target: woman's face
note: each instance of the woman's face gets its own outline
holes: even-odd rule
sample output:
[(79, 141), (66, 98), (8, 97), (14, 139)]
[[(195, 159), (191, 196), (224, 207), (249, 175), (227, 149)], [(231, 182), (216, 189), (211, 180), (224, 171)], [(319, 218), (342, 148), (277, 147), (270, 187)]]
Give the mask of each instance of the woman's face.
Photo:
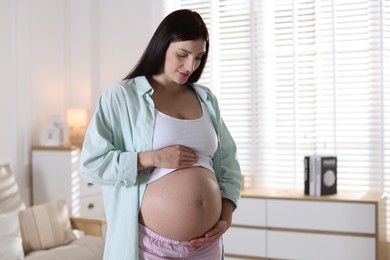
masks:
[(201, 62), (201, 59), (206, 50), (206, 42), (203, 39), (193, 40), (175, 42), (171, 42), (166, 52), (166, 55), (164, 69), (164, 74), (167, 79), (174, 82), (178, 84), (185, 84), (190, 76), (199, 66)]

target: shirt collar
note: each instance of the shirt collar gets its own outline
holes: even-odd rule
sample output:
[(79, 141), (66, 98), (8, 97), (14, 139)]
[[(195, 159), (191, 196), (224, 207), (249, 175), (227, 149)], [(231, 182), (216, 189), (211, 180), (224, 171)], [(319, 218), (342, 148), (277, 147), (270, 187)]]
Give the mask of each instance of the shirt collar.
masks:
[(214, 100), (213, 99), (213, 97), (208, 89), (200, 85), (192, 83), (190, 83), (190, 86), (192, 86), (199, 96), (203, 102), (210, 101)]
[[(145, 76), (139, 76), (135, 78), (134, 78), (137, 88), (137, 92), (142, 96), (146, 94), (152, 95), (154, 90)], [(194, 88), (194, 89), (202, 100), (204, 102), (208, 101), (212, 101), (213, 98), (208, 89), (200, 85), (192, 83), (189, 83), (190, 86)]]
[(145, 76), (139, 76), (135, 78), (134, 79), (136, 83), (137, 92), (142, 96), (146, 94), (153, 94), (153, 89), (149, 83), (149, 82)]

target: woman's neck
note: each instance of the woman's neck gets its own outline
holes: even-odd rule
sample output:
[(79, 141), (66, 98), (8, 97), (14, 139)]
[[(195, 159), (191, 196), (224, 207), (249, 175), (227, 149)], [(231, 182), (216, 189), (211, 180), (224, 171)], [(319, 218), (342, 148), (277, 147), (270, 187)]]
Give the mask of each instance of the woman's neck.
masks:
[(162, 75), (154, 75), (147, 79), (154, 90), (155, 91), (163, 92), (168, 94), (169, 93), (173, 94), (176, 93), (182, 92), (183, 90), (187, 90), (187, 84), (178, 84), (174, 82), (169, 80)]

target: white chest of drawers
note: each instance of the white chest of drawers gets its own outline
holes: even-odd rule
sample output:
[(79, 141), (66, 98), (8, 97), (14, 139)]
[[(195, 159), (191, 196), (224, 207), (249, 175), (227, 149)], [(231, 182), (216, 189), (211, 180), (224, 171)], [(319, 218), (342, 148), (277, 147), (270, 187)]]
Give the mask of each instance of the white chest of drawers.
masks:
[(32, 154), (32, 173), (33, 205), (44, 203), (53, 200), (60, 199), (65, 200), (69, 208), (70, 213), (75, 216), (92, 217), (104, 217), (103, 201), (102, 197), (101, 188), (98, 186), (86, 183), (80, 178), (78, 169), (79, 165), (80, 148), (74, 147), (33, 147)]
[(265, 259), (350, 260), (386, 260), (386, 236), (385, 195), (377, 193), (341, 193), (336, 195), (316, 197), (306, 196), (297, 191), (275, 190), (264, 190), (255, 189), (243, 191), (239, 206), (233, 216), (233, 226), (224, 234), (225, 259)]

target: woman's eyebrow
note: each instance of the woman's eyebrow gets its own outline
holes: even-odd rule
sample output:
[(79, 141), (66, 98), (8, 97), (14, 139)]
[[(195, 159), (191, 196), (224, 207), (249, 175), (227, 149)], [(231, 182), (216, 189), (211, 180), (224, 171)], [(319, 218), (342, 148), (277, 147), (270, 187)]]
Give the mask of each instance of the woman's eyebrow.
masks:
[[(192, 52), (182, 48), (178, 48), (178, 50), (191, 54)], [(205, 51), (203, 51), (198, 54), (199, 55), (201, 55), (205, 53)]]

